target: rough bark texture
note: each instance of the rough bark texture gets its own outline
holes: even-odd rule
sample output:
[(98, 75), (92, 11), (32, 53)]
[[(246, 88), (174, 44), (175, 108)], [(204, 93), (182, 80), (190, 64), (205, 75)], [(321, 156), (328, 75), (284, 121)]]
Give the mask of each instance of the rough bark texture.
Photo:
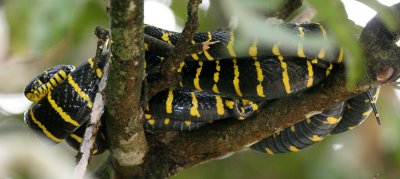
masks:
[[(154, 133), (145, 135), (149, 145), (149, 150), (142, 163), (131, 170), (126, 170), (123, 176), (133, 178), (165, 178), (175, 174), (181, 170), (223, 155), (227, 153), (237, 151), (250, 144), (266, 137), (297, 122), (301, 121), (306, 114), (315, 111), (321, 111), (328, 108), (341, 101), (348, 99), (369, 89), (387, 82), (390, 82), (399, 77), (400, 71), (400, 60), (397, 58), (400, 54), (398, 47), (393, 45), (394, 40), (398, 38), (398, 34), (386, 32), (375, 17), (367, 26), (361, 37), (361, 43), (368, 53), (366, 61), (368, 72), (361, 82), (354, 86), (352, 90), (347, 90), (345, 86), (345, 72), (343, 68), (338, 69), (322, 84), (314, 88), (287, 98), (279, 99), (272, 102), (258, 112), (256, 116), (243, 121), (233, 120), (225, 120), (196, 131), (190, 132), (172, 132), (158, 131)], [(121, 136), (116, 138), (110, 138), (112, 144), (122, 139), (130, 139), (129, 133), (123, 130), (127, 125), (129, 121), (125, 121), (126, 123), (120, 123), (116, 126), (111, 127), (107, 126), (109, 131), (114, 128), (121, 127), (119, 133), (115, 131), (114, 135)], [(124, 108), (128, 103), (119, 101), (107, 104)], [(141, 140), (137, 140), (128, 150), (136, 150), (135, 146), (140, 145)], [(397, 16), (400, 20), (400, 5), (395, 5)], [(115, 83), (120, 85), (121, 79), (113, 78), (111, 85)], [(383, 80), (376, 80), (380, 76), (386, 76), (387, 78)], [(111, 145), (114, 159), (115, 159), (115, 147)], [(388, 75), (387, 70), (393, 67), (393, 72)], [(140, 113), (133, 113), (132, 116), (140, 116), (141, 111), (137, 109)], [(104, 166), (104, 170), (109, 169), (109, 162)], [(122, 66), (115, 66), (118, 70), (126, 68)], [(170, 81), (166, 81), (164, 85), (170, 85)], [(110, 175), (102, 176), (102, 178), (110, 177)], [(126, 131), (132, 131), (131, 127)], [(115, 114), (116, 110), (110, 113)], [(117, 43), (115, 38), (113, 43)], [(136, 90), (141, 89), (136, 86)], [(122, 121), (127, 119), (117, 119)], [(115, 165), (116, 160), (112, 160)], [(127, 39), (132, 37), (123, 37)], [(123, 72), (132, 72), (128, 70)], [(129, 106), (130, 110), (133, 106)]]
[(266, 14), (266, 17), (276, 17), (280, 19), (287, 19), (292, 13), (294, 11), (299, 8), (302, 4), (303, 0), (290, 0), (283, 4), (280, 10), (275, 12), (269, 13)]
[(93, 149), (93, 146), (96, 139), (96, 135), (101, 125), (101, 117), (104, 111), (104, 103), (103, 96), (106, 83), (108, 76), (109, 62), (109, 32), (101, 28), (97, 27), (95, 33), (98, 39), (96, 52), (94, 60), (96, 63), (106, 61), (106, 64), (103, 69), (103, 74), (98, 86), (98, 90), (95, 97), (92, 110), (90, 115), (90, 119), (85, 132), (80, 149), (77, 155), (77, 164), (75, 167), (72, 177), (78, 179), (84, 178), (86, 172), (87, 166), (90, 160)]
[(141, 90), (144, 73), (144, 45), (143, 41), (144, 37), (143, 26), (143, 0), (110, 0), (110, 15), (111, 39), (113, 43), (111, 47), (111, 60), (106, 90), (106, 98), (107, 116), (106, 120), (107, 132), (111, 155), (111, 159), (117, 174), (124, 178), (125, 171), (132, 171), (131, 168), (138, 164), (142, 163), (144, 157), (147, 151), (147, 145), (143, 129), (143, 123), (142, 119), (143, 113), (141, 105)]
[(199, 25), (197, 13), (198, 13), (198, 7), (202, 0), (189, 0), (187, 8), (187, 20), (184, 28), (182, 32), (181, 37), (178, 41), (171, 55), (164, 61), (159, 65), (161, 67), (156, 71), (161, 71), (162, 77), (151, 84), (147, 90), (145, 91), (149, 91), (149, 97), (153, 96), (160, 91), (169, 87), (177, 84), (180, 79), (178, 73), (176, 69), (178, 68), (180, 63), (183, 62), (185, 57), (191, 55), (193, 52), (193, 50), (191, 42), (195, 33), (197, 30)]

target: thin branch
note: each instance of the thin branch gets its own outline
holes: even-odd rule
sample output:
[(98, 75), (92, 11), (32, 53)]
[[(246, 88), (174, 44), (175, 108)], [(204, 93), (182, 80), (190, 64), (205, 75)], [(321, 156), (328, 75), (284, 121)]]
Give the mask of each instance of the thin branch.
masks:
[(303, 0), (292, 0), (290, 1), (284, 5), (284, 7), (278, 11), (277, 16), (278, 14), (278, 18), (282, 19), (286, 19), (296, 10), (302, 6), (302, 4)]
[(109, 49), (108, 45), (109, 39), (109, 32), (105, 30), (97, 27), (95, 32), (98, 38), (97, 47), (95, 58), (95, 61), (106, 60), (107, 62), (103, 69), (103, 75), (98, 86), (98, 91), (95, 97), (91, 114), (90, 120), (85, 131), (81, 146), (77, 158), (78, 163), (74, 169), (73, 178), (79, 179), (84, 177), (92, 152), (93, 145), (96, 138), (97, 131), (98, 131), (101, 125), (101, 120), (100, 120), (104, 110), (104, 104), (102, 94), (105, 88), (108, 75), (108, 71), (109, 65), (108, 61), (109, 57)]
[[(174, 51), (175, 46), (146, 34), (145, 33), (144, 40), (145, 42), (149, 51), (151, 51), (152, 54), (163, 57), (168, 57), (175, 52)], [(218, 41), (214, 42), (208, 42), (192, 44), (185, 47), (188, 50), (185, 53), (189, 54), (198, 53), (209, 49), (212, 44), (218, 43)], [(147, 72), (151, 74), (155, 72)], [(150, 69), (152, 70), (150, 71), (156, 71), (154, 70)]]
[[(78, 159), (78, 163), (75, 168), (73, 178), (79, 179), (84, 178), (84, 177), (89, 160), (91, 156), (93, 145), (96, 138), (96, 135), (101, 125), (101, 123), (100, 119), (103, 113), (104, 106), (103, 97), (101, 94), (104, 90), (100, 90), (96, 95), (93, 105), (92, 113), (91, 114), (91, 118), (87, 128), (86, 128), (84, 136), (80, 150), (80, 159)], [(102, 82), (99, 84), (105, 86), (105, 80), (103, 80), (107, 78), (108, 74), (107, 70), (104, 70), (104, 74), (102, 79)], [(107, 69), (109, 65), (108, 66), (108, 62), (105, 67), (105, 69)]]
[[(199, 25), (198, 20), (198, 7), (202, 0), (189, 0), (187, 7), (187, 15), (188, 17), (183, 30), (181, 36), (176, 45), (172, 53), (167, 59), (163, 61), (160, 68), (162, 77), (151, 84), (146, 90), (148, 92), (148, 96), (150, 97), (162, 90), (172, 86), (176, 85), (179, 80), (179, 76), (176, 69), (180, 66), (178, 65), (183, 62), (185, 58), (193, 53), (193, 47), (191, 44), (194, 35), (197, 30)], [(197, 50), (203, 50), (203, 45), (196, 47), (202, 47)]]

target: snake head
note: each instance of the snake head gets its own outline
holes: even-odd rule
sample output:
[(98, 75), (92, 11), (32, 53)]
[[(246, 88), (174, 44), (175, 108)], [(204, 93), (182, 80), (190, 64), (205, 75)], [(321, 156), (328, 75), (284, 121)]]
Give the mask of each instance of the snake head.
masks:
[(29, 83), (26, 87), (24, 91), (24, 93), (27, 99), (33, 102), (38, 102), (44, 97), (48, 94), (49, 91), (53, 89), (66, 79), (68, 74), (72, 72), (73, 71), (75, 67), (71, 65), (58, 65), (48, 69), (40, 74), (31, 81)]

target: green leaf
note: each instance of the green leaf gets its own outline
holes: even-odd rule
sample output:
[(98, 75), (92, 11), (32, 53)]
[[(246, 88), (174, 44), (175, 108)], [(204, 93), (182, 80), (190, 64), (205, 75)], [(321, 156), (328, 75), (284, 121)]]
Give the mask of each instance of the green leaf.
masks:
[(322, 1), (320, 0), (307, 0), (317, 10), (317, 14), (324, 22), (329, 28), (332, 32), (336, 39), (339, 45), (345, 49), (346, 54), (344, 62), (345, 62), (347, 75), (347, 86), (349, 87), (354, 85), (362, 76), (365, 72), (364, 54), (363, 54), (358, 42), (353, 33), (355, 31), (352, 25), (347, 18), (346, 12), (343, 5), (341, 1), (337, 0)]
[(175, 15), (176, 19), (177, 25), (183, 26), (186, 20), (187, 15), (186, 4), (187, 6), (187, 1), (178, 0), (173, 0), (171, 6), (171, 8)]
[(102, 3), (102, 2), (95, 0), (90, 0), (86, 3), (82, 5), (79, 10), (75, 15), (71, 24), (71, 28), (69, 29), (73, 43), (76, 44), (80, 42), (80, 41), (88, 38), (84, 35), (88, 35), (88, 31), (93, 32), (93, 33), (89, 33), (94, 37), (94, 31), (94, 30), (96, 26), (100, 26), (104, 28), (108, 28), (108, 16)]
[(86, 1), (74, 0), (33, 0), (29, 1), (19, 0), (13, 0), (6, 6), (8, 20), (10, 25), (11, 39), (11, 48), (12, 52), (23, 53), (26, 55), (38, 55), (49, 49), (63, 38), (64, 38), (69, 26), (72, 22), (74, 16), (81, 5)]
[[(176, 20), (177, 24), (178, 25), (182, 27), (184, 26), (187, 16), (187, 0), (183, 1), (179, 0), (173, 0), (171, 4), (171, 8), (175, 15)], [(199, 31), (209, 31), (211, 26), (212, 29), (212, 23), (209, 22), (215, 20), (213, 19), (208, 19), (207, 20), (209, 11), (207, 9), (207, 11), (200, 9), (199, 10), (198, 14), (199, 22)], [(216, 1), (214, 2), (209, 2), (211, 3), (215, 3)]]
[(34, 6), (35, 2), (36, 1), (27, 1), (23, 3), (19, 1), (22, 1), (20, 0), (16, 0), (14, 1), (10, 1), (7, 3), (5, 7), (6, 11), (6, 15), (9, 26), (10, 34), (10, 49), (11, 53), (19, 52), (22, 53), (26, 52), (27, 50), (26, 44), (27, 40), (28, 33), (26, 33), (27, 31), (27, 23), (31, 13), (33, 12), (32, 8), (28, 8)]

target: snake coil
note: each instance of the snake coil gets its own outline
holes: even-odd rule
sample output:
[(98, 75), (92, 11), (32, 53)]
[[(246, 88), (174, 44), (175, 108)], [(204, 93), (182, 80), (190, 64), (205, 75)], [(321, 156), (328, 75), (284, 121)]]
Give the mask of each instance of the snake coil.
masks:
[[(208, 125), (215, 121), (228, 118), (245, 119), (250, 117), (259, 109), (267, 106), (268, 101), (288, 96), (308, 89), (320, 83), (330, 74), (333, 67), (343, 61), (343, 52), (341, 48), (331, 49), (325, 48), (329, 38), (327, 32), (321, 24), (315, 23), (307, 24), (287, 24), (282, 26), (294, 32), (297, 44), (288, 44), (282, 41), (276, 41), (270, 44), (259, 41), (255, 38), (248, 41), (240, 41), (239, 34), (234, 32), (222, 31), (198, 33), (194, 36), (193, 43), (216, 42), (208, 50), (188, 56), (178, 70), (182, 78), (180, 87), (162, 90), (148, 101), (145, 110), (145, 128), (152, 129), (192, 130)], [(98, 83), (101, 78), (104, 62), (98, 62), (91, 59), (76, 68), (69, 65), (61, 65), (48, 69), (30, 82), (25, 89), (26, 97), (36, 103), (25, 113), (25, 121), (30, 128), (56, 143), (60, 142), (65, 139), (71, 146), (77, 149), (82, 141), (83, 132), (86, 126), (92, 106)], [(377, 114), (375, 102), (380, 90), (372, 90), (304, 120), (251, 146), (255, 150), (271, 154), (290, 152), (294, 152), (320, 141), (329, 134), (335, 134), (347, 131), (360, 124), (369, 115), (372, 107)], [(174, 45), (180, 37), (179, 33), (167, 31), (153, 26), (145, 26), (145, 34)], [(146, 43), (146, 69), (151, 68), (161, 62), (167, 56), (161, 56), (150, 44)], [(104, 132), (100, 131), (96, 137), (93, 153), (101, 153), (106, 149)], [(312, 48), (311, 42), (306, 40), (316, 36), (322, 37), (323, 42), (319, 49)], [(149, 76), (146, 80), (151, 80), (156, 77)]]

